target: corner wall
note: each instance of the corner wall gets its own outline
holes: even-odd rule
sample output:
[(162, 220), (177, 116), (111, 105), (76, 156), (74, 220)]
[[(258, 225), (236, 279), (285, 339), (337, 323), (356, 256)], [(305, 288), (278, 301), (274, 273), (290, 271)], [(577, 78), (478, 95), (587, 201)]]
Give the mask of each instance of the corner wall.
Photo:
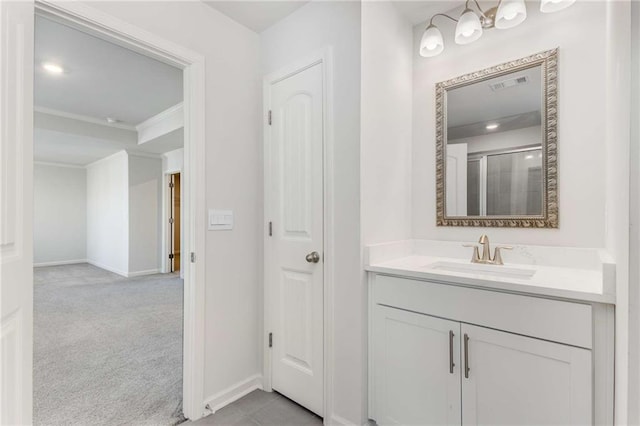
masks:
[(86, 170), (80, 167), (60, 166), (36, 163), (34, 167), (34, 265), (39, 266), (85, 262), (87, 257), (86, 236), (87, 227), (86, 204), (87, 191), (86, 184)]
[(87, 203), (86, 207), (87, 225), (87, 261), (99, 267), (127, 277), (129, 265), (128, 191), (128, 159), (126, 151), (121, 151), (115, 154), (90, 164), (86, 167), (87, 179)]
[(138, 156), (128, 153), (128, 197), (129, 211), (128, 215), (129, 229), (129, 254), (128, 275), (133, 276), (150, 274), (160, 272), (160, 265), (163, 252), (161, 242), (162, 231), (161, 227), (162, 197), (162, 160)]
[[(640, 257), (640, 3), (632, 1), (631, 8), (631, 114), (630, 191), (630, 251), (629, 255), (630, 263), (629, 290), (629, 359), (634, 360), (640, 359), (640, 265), (637, 261)], [(629, 401), (640, 401), (640, 365), (636, 362), (632, 362), (629, 369)], [(640, 402), (629, 404), (629, 424), (640, 425)]]
[[(362, 424), (365, 420), (366, 381), (363, 361), (366, 355), (365, 289), (362, 282), (360, 234), (360, 121), (361, 10), (360, 2), (328, 2), (317, 1), (308, 3), (261, 34), (262, 58), (261, 76), (278, 70), (310, 54), (329, 46), (333, 48), (333, 129), (334, 151), (333, 155), (334, 173), (333, 187), (335, 208), (333, 212), (334, 236), (334, 330), (326, 330), (335, 348), (330, 361), (334, 364), (334, 374), (329, 384), (334, 390), (334, 401), (329, 401), (330, 409), (325, 415), (329, 422)], [(257, 212), (262, 213), (262, 197)], [(261, 162), (259, 168), (261, 181), (263, 168)], [(259, 259), (263, 258), (260, 251)]]

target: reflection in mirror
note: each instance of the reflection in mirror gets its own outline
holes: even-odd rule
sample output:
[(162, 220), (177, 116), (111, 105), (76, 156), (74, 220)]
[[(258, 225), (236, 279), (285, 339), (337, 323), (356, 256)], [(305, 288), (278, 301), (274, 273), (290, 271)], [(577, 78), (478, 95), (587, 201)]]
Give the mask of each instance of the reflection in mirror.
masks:
[(541, 66), (526, 69), (446, 91), (447, 121), (447, 187), (446, 216), (542, 216), (542, 137), (541, 115), (542, 103), (542, 73)]
[(436, 88), (436, 196), (437, 225), (442, 226), (558, 227), (557, 178), (557, 48), (437, 83)]

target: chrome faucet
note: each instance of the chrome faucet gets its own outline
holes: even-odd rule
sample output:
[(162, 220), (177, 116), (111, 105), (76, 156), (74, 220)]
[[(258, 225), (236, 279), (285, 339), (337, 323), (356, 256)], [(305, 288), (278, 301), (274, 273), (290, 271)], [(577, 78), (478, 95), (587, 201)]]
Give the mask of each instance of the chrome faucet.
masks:
[(494, 254), (495, 255), (491, 256), (491, 252), (489, 239), (487, 235), (483, 234), (480, 238), (478, 242), (483, 247), (481, 257), (479, 251), (479, 246), (474, 244), (471, 245), (465, 244), (464, 247), (471, 247), (474, 249), (471, 261), (471, 263), (489, 264), (496, 265), (502, 265), (504, 264), (501, 253), (501, 250), (511, 250), (514, 248), (510, 246), (496, 246), (494, 250)]

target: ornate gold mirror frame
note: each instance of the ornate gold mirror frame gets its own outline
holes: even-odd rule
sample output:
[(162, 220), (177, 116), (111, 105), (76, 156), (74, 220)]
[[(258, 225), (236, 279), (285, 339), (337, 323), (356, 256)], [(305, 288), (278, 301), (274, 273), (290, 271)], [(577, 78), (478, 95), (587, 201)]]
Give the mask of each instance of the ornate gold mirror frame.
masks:
[[(436, 84), (436, 218), (437, 226), (509, 227), (532, 228), (558, 228), (557, 145), (557, 73), (558, 49), (554, 49), (464, 75)], [(538, 216), (446, 216), (445, 208), (446, 192), (445, 178), (446, 172), (447, 116), (446, 91), (483, 81), (507, 74), (538, 66), (542, 68), (543, 109), (542, 116), (543, 206), (542, 215)]]

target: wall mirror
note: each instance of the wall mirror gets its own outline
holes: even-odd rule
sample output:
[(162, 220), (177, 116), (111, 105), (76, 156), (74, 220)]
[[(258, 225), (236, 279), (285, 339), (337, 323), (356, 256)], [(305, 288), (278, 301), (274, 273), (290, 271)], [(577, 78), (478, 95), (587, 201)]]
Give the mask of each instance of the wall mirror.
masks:
[(437, 226), (541, 227), (558, 228), (557, 173), (557, 48), (436, 84), (436, 151)]

